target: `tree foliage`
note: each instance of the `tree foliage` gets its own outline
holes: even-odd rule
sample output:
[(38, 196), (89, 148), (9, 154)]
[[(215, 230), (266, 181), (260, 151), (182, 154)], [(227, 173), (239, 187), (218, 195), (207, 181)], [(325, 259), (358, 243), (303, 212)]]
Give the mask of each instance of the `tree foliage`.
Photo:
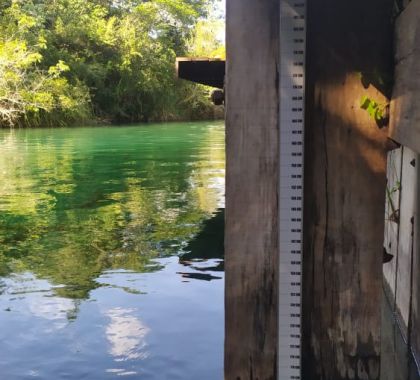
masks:
[(79, 123), (94, 120), (113, 122), (126, 122), (209, 117), (214, 110), (207, 98), (207, 91), (175, 80), (174, 75), (175, 56), (201, 53), (198, 44), (220, 51), (222, 43), (211, 35), (211, 28), (205, 28), (204, 18), (209, 12), (208, 1), (199, 0), (0, 0), (0, 125), (51, 125)]

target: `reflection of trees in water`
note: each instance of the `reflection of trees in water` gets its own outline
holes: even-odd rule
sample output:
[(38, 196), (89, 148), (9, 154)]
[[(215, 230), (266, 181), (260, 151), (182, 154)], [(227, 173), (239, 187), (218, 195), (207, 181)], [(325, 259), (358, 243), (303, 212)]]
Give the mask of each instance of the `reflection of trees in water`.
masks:
[[(201, 229), (193, 239), (189, 241), (188, 245), (184, 248), (184, 252), (180, 257), (180, 263), (190, 267), (197, 271), (224, 271), (224, 263), (223, 259), (224, 255), (224, 209), (220, 209), (210, 218), (205, 220), (202, 225)], [(219, 278), (209, 274), (199, 273), (181, 273), (186, 277), (206, 280), (217, 279)], [(201, 261), (211, 260), (209, 259), (215, 259), (210, 262), (214, 265), (200, 265)]]
[[(23, 298), (24, 302), (20, 303), (20, 311), (24, 313), (28, 312), (32, 315), (50, 321), (47, 328), (49, 332), (65, 328), (71, 320), (75, 319), (78, 313), (81, 300), (75, 299), (71, 299), (57, 296), (56, 292), (57, 288), (51, 288), (51, 284), (46, 280), (38, 279), (30, 272), (22, 272), (3, 278), (2, 282), (4, 294), (11, 300)], [(29, 293), (31, 297), (22, 297), (28, 295)]]
[(198, 128), (193, 131), (171, 127), (154, 134), (151, 126), (134, 138), (130, 134), (130, 129), (92, 129), (43, 131), (24, 131), (5, 134), (0, 146), (0, 275), (5, 276), (11, 273), (31, 271), (38, 277), (47, 279), (53, 283), (65, 285), (54, 290), (58, 296), (74, 298), (87, 298), (90, 290), (100, 285), (94, 280), (105, 270), (120, 268), (142, 272), (158, 270), (158, 265), (150, 262), (151, 258), (177, 254), (187, 246), (187, 242), (200, 231), (200, 226), (218, 207), (223, 189), (224, 154), (223, 149), (223, 128), (219, 127)]

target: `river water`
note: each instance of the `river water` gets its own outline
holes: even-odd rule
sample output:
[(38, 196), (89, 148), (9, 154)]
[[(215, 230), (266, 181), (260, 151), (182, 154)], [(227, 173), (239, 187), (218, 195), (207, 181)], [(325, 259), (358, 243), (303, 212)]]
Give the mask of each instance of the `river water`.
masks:
[(217, 380), (223, 378), (223, 294), (224, 284), (223, 261), (224, 155), (224, 127), (221, 122), (204, 123), (176, 123), (141, 126), (47, 129), (0, 131), (0, 378), (10, 380), (39, 379), (89, 379), (94, 380), (126, 378), (155, 380)]

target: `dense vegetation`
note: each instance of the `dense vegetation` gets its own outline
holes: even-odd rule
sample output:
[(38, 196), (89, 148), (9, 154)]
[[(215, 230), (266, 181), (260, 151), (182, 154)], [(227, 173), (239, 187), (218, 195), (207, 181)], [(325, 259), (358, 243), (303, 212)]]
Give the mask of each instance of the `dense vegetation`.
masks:
[(216, 35), (222, 24), (213, 11), (216, 0), (0, 0), (0, 126), (68, 125), (95, 121), (121, 123), (125, 122), (206, 118), (213, 115), (214, 109), (208, 99), (208, 89), (176, 80), (174, 74), (175, 56), (194, 55), (223, 56), (223, 48)]

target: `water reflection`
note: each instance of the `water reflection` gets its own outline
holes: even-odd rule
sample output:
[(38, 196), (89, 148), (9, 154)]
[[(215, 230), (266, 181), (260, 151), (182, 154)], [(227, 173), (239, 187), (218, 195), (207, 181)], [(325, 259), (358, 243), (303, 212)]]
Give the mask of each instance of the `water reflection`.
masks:
[(80, 299), (88, 298), (90, 291), (99, 285), (95, 280), (105, 269), (118, 268), (144, 272), (156, 270), (160, 267), (149, 266), (151, 258), (178, 254), (200, 230), (202, 222), (209, 218), (224, 203), (224, 156), (222, 127), (216, 124), (204, 126), (154, 126), (139, 129), (129, 128), (17, 131), (3, 132), (0, 136), (0, 276), (29, 270), (39, 277), (61, 285), (55, 293), (62, 297)]
[[(51, 322), (45, 331), (52, 331), (66, 327), (69, 321), (76, 317), (79, 301), (56, 296), (55, 291), (59, 287), (53, 287), (48, 281), (37, 279), (31, 272), (24, 272), (11, 275), (7, 278), (3, 279), (3, 297), (8, 300), (8, 306), (5, 311), (16, 313), (17, 312), (47, 320)], [(19, 306), (15, 307), (16, 303)], [(19, 303), (14, 301), (21, 301)]]
[(185, 248), (183, 253), (181, 256), (184, 261), (190, 259), (222, 259), (224, 255), (224, 220), (225, 214), (224, 209), (218, 209), (212, 216), (204, 221), (199, 232), (190, 240)]
[[(182, 254), (180, 256), (180, 264), (191, 267), (197, 271), (224, 271), (224, 263), (223, 259), (224, 255), (224, 209), (220, 209), (210, 218), (205, 220), (200, 231), (190, 241), (184, 249)], [(206, 280), (217, 279), (217, 277), (201, 274), (192, 274), (190, 278), (200, 278)]]
[(111, 346), (109, 352), (115, 359), (115, 361), (124, 361), (130, 359), (146, 359), (149, 354), (146, 349), (147, 344), (145, 339), (150, 330), (147, 326), (146, 326), (137, 318), (130, 314), (134, 311), (132, 309), (115, 308), (108, 310), (105, 314), (110, 318), (110, 322), (106, 328), (106, 336)]
[(130, 376), (148, 379), (213, 380), (222, 377), (223, 333), (223, 230), (224, 184), (224, 129), (221, 123), (191, 123), (135, 127), (0, 131), (0, 325), (7, 327), (0, 330), (0, 372), (9, 380), (30, 378), (51, 379), (111, 379), (117, 376)]

